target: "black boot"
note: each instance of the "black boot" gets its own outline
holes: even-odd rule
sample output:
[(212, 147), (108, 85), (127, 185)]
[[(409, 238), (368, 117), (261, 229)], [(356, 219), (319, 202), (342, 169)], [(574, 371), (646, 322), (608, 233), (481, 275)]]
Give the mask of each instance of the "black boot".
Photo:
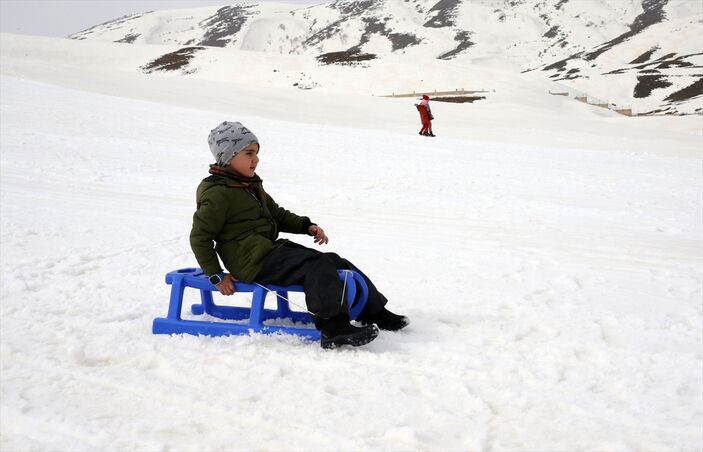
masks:
[(404, 328), (409, 325), (410, 321), (406, 316), (395, 314), (383, 307), (381, 311), (373, 314), (369, 314), (360, 316), (359, 320), (361, 323), (366, 325), (371, 324), (376, 324), (381, 330), (392, 331), (397, 331)]
[(377, 328), (373, 325), (358, 327), (354, 326), (349, 323), (349, 317), (343, 313), (329, 319), (316, 318), (315, 323), (316, 327), (321, 331), (321, 347), (325, 349), (331, 349), (343, 345), (360, 346), (369, 343), (377, 337), (379, 332)]

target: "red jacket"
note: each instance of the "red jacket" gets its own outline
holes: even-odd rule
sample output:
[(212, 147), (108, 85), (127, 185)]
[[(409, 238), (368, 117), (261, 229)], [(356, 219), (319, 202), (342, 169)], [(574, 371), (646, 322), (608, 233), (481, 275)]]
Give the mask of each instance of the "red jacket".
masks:
[(426, 123), (433, 119), (433, 118), (429, 104), (429, 101), (424, 99), (418, 104), (416, 104), (416, 108), (417, 108), (420, 114), (421, 122)]

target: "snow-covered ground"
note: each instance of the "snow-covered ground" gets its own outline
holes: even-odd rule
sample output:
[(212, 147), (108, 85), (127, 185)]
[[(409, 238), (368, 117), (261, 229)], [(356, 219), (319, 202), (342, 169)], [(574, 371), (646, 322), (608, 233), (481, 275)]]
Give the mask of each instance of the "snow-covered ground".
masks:
[[(340, 89), (300, 91), (250, 76), (244, 81), (154, 76), (118, 70), (122, 61), (149, 58), (132, 47), (2, 35), (0, 41), (0, 206), (1, 210), (0, 441), (1, 450), (602, 450), (703, 450), (703, 123), (700, 117), (629, 118), (547, 94), (538, 80), (483, 67), (484, 77), (498, 88), (482, 102), (461, 105), (433, 103), (438, 138), (421, 138), (412, 99), (384, 99), (362, 94), (364, 71), (335, 72)], [(205, 141), (209, 130), (223, 120), (240, 120), (263, 141), (259, 172), (272, 196), (282, 205), (321, 224), (332, 238), (325, 248), (349, 258), (371, 276), (396, 311), (409, 315), (413, 324), (401, 333), (384, 333), (366, 347), (330, 351), (289, 336), (196, 337), (151, 335), (151, 320), (166, 313), (169, 289), (162, 280), (167, 271), (196, 264), (187, 243), (196, 187), (212, 160)], [(389, 66), (386, 84), (404, 68)], [(321, 79), (328, 69), (312, 67), (308, 72)], [(314, 247), (309, 236), (292, 239)], [(267, 64), (253, 58), (248, 70)], [(145, 45), (141, 52), (164, 53)]]

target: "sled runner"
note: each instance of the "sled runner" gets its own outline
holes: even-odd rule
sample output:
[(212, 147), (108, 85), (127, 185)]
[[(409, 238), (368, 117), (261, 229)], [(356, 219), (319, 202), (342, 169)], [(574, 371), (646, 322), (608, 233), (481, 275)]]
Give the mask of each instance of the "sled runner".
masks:
[[(235, 282), (236, 293), (252, 293), (251, 308), (219, 305), (214, 303), (212, 293), (217, 290), (208, 280), (200, 268), (185, 268), (169, 272), (166, 276), (166, 283), (172, 286), (167, 317), (154, 318), (152, 329), (153, 334), (177, 334), (184, 333), (196, 335), (220, 336), (224, 335), (247, 334), (254, 332), (269, 334), (278, 332), (297, 335), (313, 340), (320, 340), (320, 332), (312, 326), (281, 326), (263, 323), (274, 319), (285, 319), (296, 323), (313, 324), (313, 317), (309, 312), (293, 311), (289, 307), (288, 292), (303, 292), (303, 286), (297, 285), (284, 287), (272, 285)], [(344, 298), (349, 308), (349, 317), (353, 320), (357, 318), (365, 306), (368, 295), (368, 288), (361, 275), (351, 270), (338, 270), (340, 278), (344, 283)], [(185, 288), (199, 289), (201, 303), (191, 305), (191, 313), (195, 315), (205, 314), (225, 321), (187, 320), (180, 318)], [(276, 309), (265, 309), (265, 298), (270, 291), (276, 299)]]

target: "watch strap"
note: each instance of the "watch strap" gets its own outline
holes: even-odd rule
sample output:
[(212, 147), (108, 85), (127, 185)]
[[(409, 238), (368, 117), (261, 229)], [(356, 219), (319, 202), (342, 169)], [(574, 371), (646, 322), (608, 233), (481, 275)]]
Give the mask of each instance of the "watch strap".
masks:
[(208, 278), (209, 282), (213, 284), (213, 285), (217, 285), (218, 284), (224, 280), (224, 272), (219, 272), (219, 273), (211, 275)]

